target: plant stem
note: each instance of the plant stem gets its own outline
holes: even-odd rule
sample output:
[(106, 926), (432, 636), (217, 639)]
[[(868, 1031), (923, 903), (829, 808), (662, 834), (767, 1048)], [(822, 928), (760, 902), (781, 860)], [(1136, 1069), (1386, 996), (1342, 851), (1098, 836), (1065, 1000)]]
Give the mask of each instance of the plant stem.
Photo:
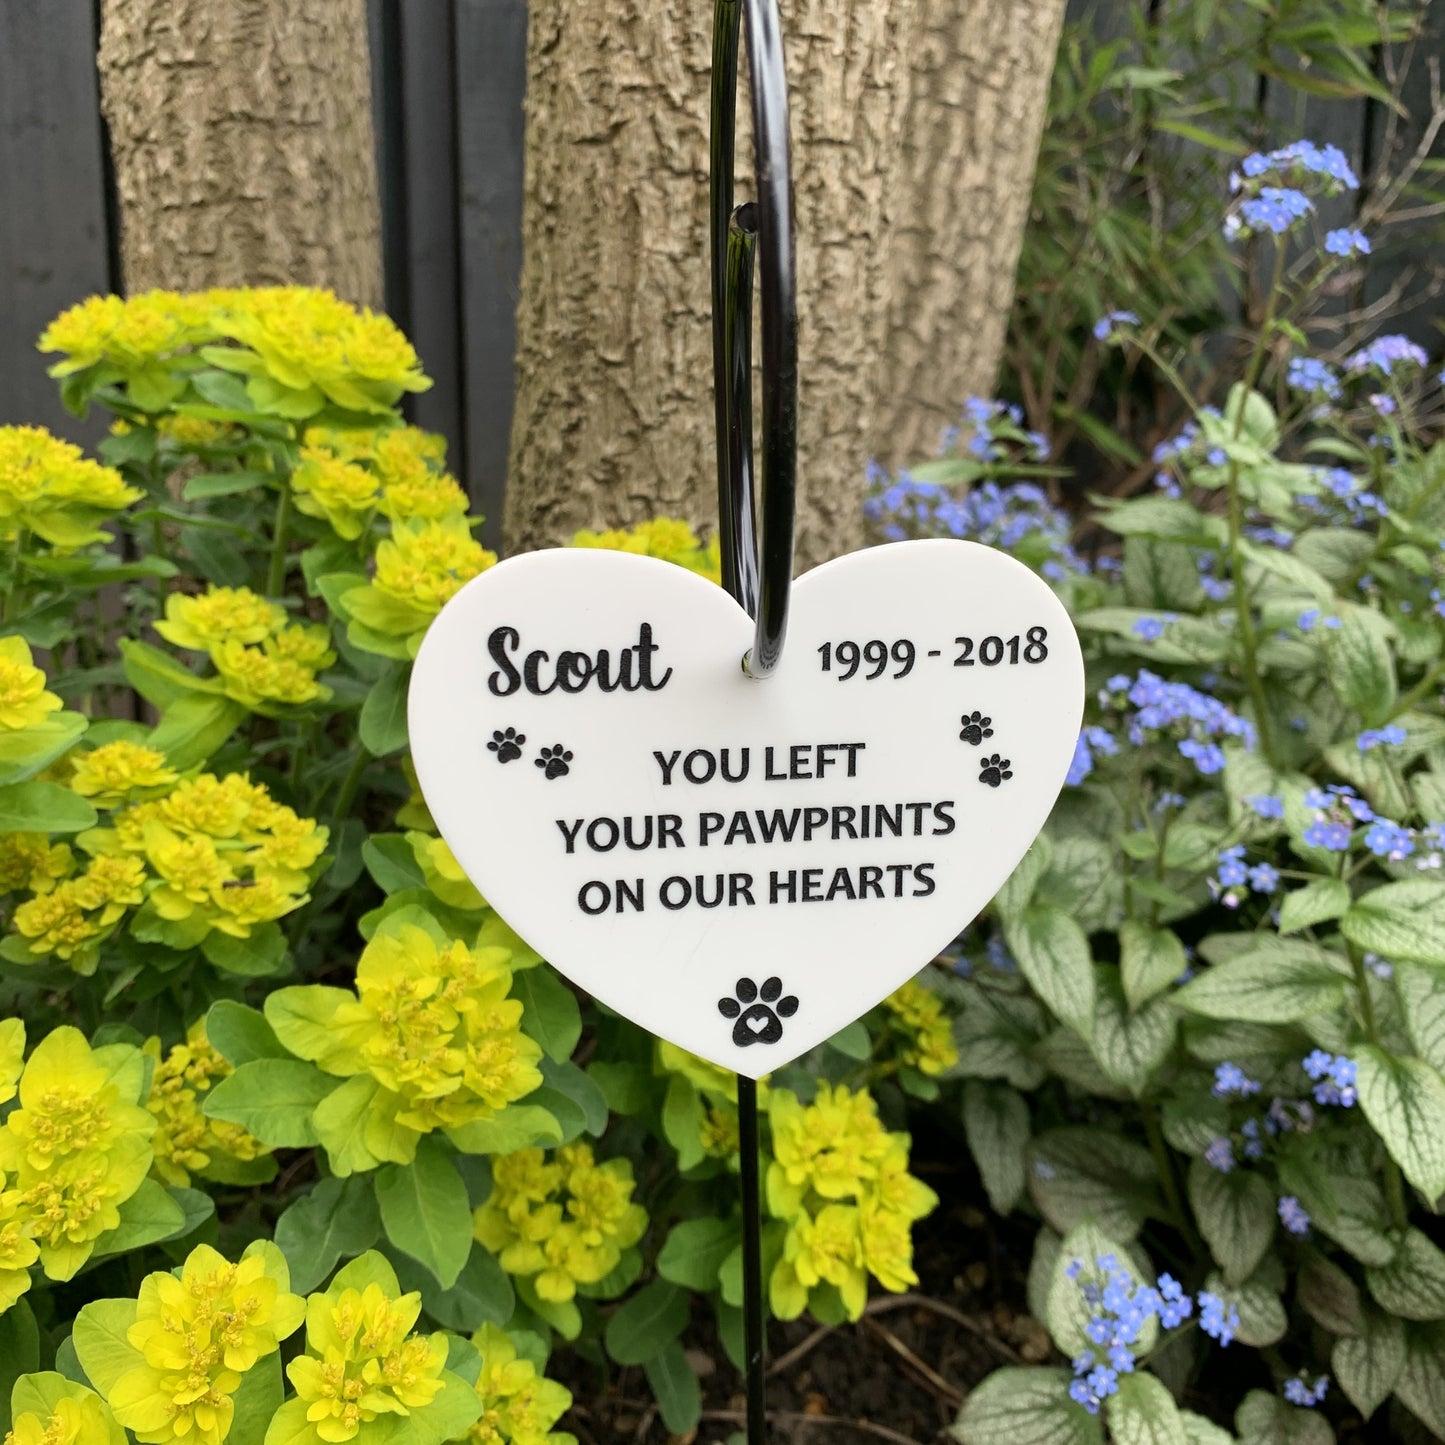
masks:
[(338, 790), (337, 799), (333, 817), (333, 826), (337, 829), (345, 821), (355, 797), (358, 787), (366, 766), (371, 760), (371, 755), (365, 747), (358, 744), (357, 755), (343, 779)]
[[(1377, 1048), (1382, 1048), (1380, 1031), (1361, 951), (1353, 944), (1349, 944), (1349, 954), (1361, 1016), (1369, 1041)], [(1394, 1224), (1402, 1231), (1409, 1224), (1401, 1172), (1398, 1165), (1387, 1149), (1385, 1154), (1384, 1184), (1387, 1201)]]
[(1207, 1253), (1202, 1240), (1194, 1227), (1181, 1193), (1173, 1159), (1160, 1125), (1156, 1109), (1151, 1102), (1140, 1100), (1138, 1106), (1168, 1207), (1174, 1222), (1184, 1236), (1191, 1250), (1197, 1257)]
[(267, 584), (267, 596), (278, 599), (283, 598), (286, 573), (286, 544), (291, 504), (290, 487), (283, 478), (276, 509)]

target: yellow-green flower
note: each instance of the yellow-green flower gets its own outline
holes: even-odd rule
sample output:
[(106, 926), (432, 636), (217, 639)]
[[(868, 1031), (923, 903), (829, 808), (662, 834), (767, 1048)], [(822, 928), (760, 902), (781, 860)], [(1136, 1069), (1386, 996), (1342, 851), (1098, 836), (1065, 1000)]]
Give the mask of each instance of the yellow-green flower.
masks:
[(30, 1234), (28, 1212), (22, 1210), (18, 1192), (0, 1190), (0, 1315), (29, 1289), (31, 1282), (30, 1268), (39, 1258), (39, 1247)]
[(668, 561), (697, 573), (716, 583), (720, 582), (720, 555), (718, 538), (715, 534), (707, 545), (702, 544), (690, 525), (683, 520), (661, 517), (639, 523), (629, 529), (616, 529), (600, 532), (584, 530), (577, 533), (569, 544), (575, 547), (624, 551)]
[(486, 906), (484, 898), (467, 877), (445, 840), (419, 832), (409, 832), (405, 836), (412, 849), (415, 860), (422, 870), (427, 888), (442, 902), (453, 908), (474, 911)]
[(496, 562), (498, 558), (474, 539), (465, 518), (445, 518), (440, 520), (397, 523), (392, 536), (377, 547), (374, 578), (368, 586), (349, 589), (342, 597), (342, 605), (353, 618), (371, 630), (389, 636), (406, 637), (422, 632), (463, 585)]
[(552, 1432), (552, 1427), (571, 1405), (573, 1396), (566, 1388), (542, 1375), (531, 1361), (519, 1357), (515, 1343), (505, 1331), (487, 1323), (471, 1337), (483, 1360), (475, 1388), (483, 1411), (469, 1432), (473, 1445), (575, 1445), (575, 1437), (565, 1432)]
[(69, 760), (72, 768), (69, 784), (72, 790), (89, 799), (98, 807), (112, 808), (127, 800), (176, 783), (179, 775), (168, 766), (164, 753), (154, 748), (126, 741), (115, 741), (74, 755)]
[(877, 1116), (876, 1105), (866, 1091), (853, 1092), (842, 1085), (835, 1087), (823, 1082), (812, 1105), (804, 1106), (788, 1091), (776, 1090), (769, 1103), (774, 1159), (767, 1175), (767, 1189), (772, 1212), (783, 1217), (795, 1212), (809, 1190), (827, 1200), (853, 1197), (878, 1175), (880, 1164), (889, 1153), (893, 1143)]
[[(327, 1293), (310, 1295), (306, 1308), (306, 1353), (292, 1360), (286, 1371), (298, 1395), (274, 1417), (267, 1439), (291, 1439), (304, 1421), (318, 1439), (330, 1445), (368, 1437), (366, 1427), (382, 1416), (409, 1416), (432, 1405), (443, 1392), (466, 1389), (456, 1377), (445, 1373), (448, 1343), (441, 1331), (428, 1336), (410, 1333), (421, 1311), (418, 1293), (401, 1294), (391, 1268), (374, 1253), (364, 1255), (340, 1272)], [(465, 1430), (481, 1409), (473, 1396), (471, 1406), (457, 1415), (457, 1434)]]
[(175, 1440), (220, 1445), (232, 1427), (235, 1394), (245, 1373), (299, 1327), (307, 1309), (301, 1297), (289, 1291), (289, 1272), (277, 1247), (262, 1242), (233, 1265), (209, 1245), (198, 1245), (186, 1259), (179, 1279), (167, 1272), (150, 1273), (141, 1284), (135, 1316), (125, 1338), (140, 1359), (114, 1381), (107, 1393), (115, 1417), (146, 1445), (158, 1445)]
[(953, 1040), (952, 1027), (939, 996), (912, 979), (884, 1000), (884, 1006), (908, 1038), (901, 1054), (902, 1061), (928, 1076), (938, 1076), (954, 1066), (959, 1058)]
[(92, 1391), (57, 1374), (47, 1372), (20, 1376), (16, 1388), (16, 1399), (22, 1401), (39, 1395), (43, 1401), (42, 1409), (17, 1409), (10, 1431), (4, 1437), (4, 1445), (125, 1445), (126, 1437), (103, 1401)]
[(74, 881), (70, 879), (24, 902), (15, 909), (12, 919), (14, 929), (28, 940), (28, 951), (38, 959), (52, 955), (84, 974), (93, 973), (96, 961), (95, 948), (104, 930), (98, 921), (87, 913)]
[(29, 531), (59, 549), (71, 549), (109, 540), (97, 523), (130, 506), (145, 494), (127, 485), (119, 473), (84, 457), (79, 448), (55, 437), (40, 427), (0, 427), (0, 538), (11, 542)]
[(209, 323), (219, 291), (189, 295), (154, 289), (128, 298), (111, 295), (90, 297), (60, 314), (40, 337), (39, 350), (65, 353), (68, 359), (52, 367), (49, 374), (59, 378), (104, 361), (126, 372), (140, 370), (214, 335)]
[(174, 1046), (162, 1059), (159, 1039), (148, 1040), (146, 1049), (157, 1061), (147, 1106), (157, 1123), (153, 1141), (153, 1173), (167, 1184), (184, 1187), (190, 1184), (192, 1173), (207, 1173), (221, 1158), (249, 1163), (270, 1154), (270, 1150), (240, 1125), (207, 1118), (202, 1109), (202, 1099), (215, 1082), (231, 1074), (231, 1066), (208, 1041), (203, 1019), (191, 1026), (185, 1043)]
[(308, 433), (308, 445), (302, 447), (299, 463), (292, 476), (291, 483), (298, 509), (308, 515), (324, 518), (338, 535), (348, 540), (359, 538), (380, 501), (380, 479), (365, 467), (347, 459), (326, 447), (311, 442)]
[(528, 1149), (493, 1158), (493, 1193), (474, 1213), (474, 1237), (496, 1255), (508, 1273), (530, 1278), (540, 1300), (562, 1304), (574, 1298), (578, 1284), (596, 1284), (618, 1265), (622, 1252), (640, 1240), (648, 1222), (644, 1208), (633, 1201), (634, 1181), (630, 1162), (620, 1158), (598, 1164), (589, 1145), (579, 1141), (556, 1150), (551, 1164), (540, 1149)]
[(823, 1282), (837, 1287), (848, 1317), (855, 1320), (862, 1314), (867, 1298), (867, 1271), (864, 1265), (857, 1206), (828, 1203), (814, 1217), (803, 1211), (790, 1221), (781, 1258), (775, 1266), (770, 1281), (770, 1299), (774, 1313), (783, 1319), (794, 1319), (806, 1309), (808, 1293)]
[(165, 618), (155, 624), (156, 632), (177, 646), (198, 651), (206, 651), (229, 642), (257, 644), (286, 625), (287, 616), (283, 608), (246, 588), (212, 587), (203, 594), (188, 597), (174, 591), (167, 596)]
[(0, 730), (17, 731), (35, 728), (43, 724), (50, 714), (61, 709), (64, 704), (57, 695), (47, 691), (45, 673), (34, 665), (30, 648), (23, 638), (11, 636), (0, 638)]
[(47, 834), (28, 832), (0, 834), (0, 892), (26, 890), (36, 894), (49, 891), (58, 882), (69, 876), (74, 866), (72, 850), (66, 843), (52, 844)]

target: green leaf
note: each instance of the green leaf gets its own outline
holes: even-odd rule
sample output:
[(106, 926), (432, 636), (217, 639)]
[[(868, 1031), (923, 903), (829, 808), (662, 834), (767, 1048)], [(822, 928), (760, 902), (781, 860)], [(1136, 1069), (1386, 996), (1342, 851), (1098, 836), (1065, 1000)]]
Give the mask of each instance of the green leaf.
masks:
[(407, 1166), (387, 1165), (376, 1174), (376, 1194), (383, 1225), (392, 1243), (427, 1267), (444, 1288), (451, 1288), (470, 1254), (472, 1239), (471, 1211), (465, 1187), (449, 1151), (429, 1136), (419, 1141), (413, 1163)]
[(234, 1001), (223, 999), (213, 1004), (206, 1014), (205, 1028), (207, 1039), (234, 1068), (246, 1063), (264, 1059), (286, 1059), (290, 1057), (261, 1012)]
[(1351, 905), (1351, 891), (1343, 880), (1320, 877), (1285, 895), (1280, 910), (1279, 931), (1284, 934), (1295, 932), (1342, 916)]
[(481, 1414), (481, 1400), (475, 1389), (459, 1376), (445, 1369), (441, 1376), (445, 1389), (426, 1406), (413, 1410), (398, 1434), (396, 1445), (439, 1445), (446, 1441), (466, 1438), (469, 1428)]
[(1152, 927), (1130, 918), (1120, 925), (1120, 969), (1125, 996), (1131, 1009), (1137, 1009), (1170, 986), (1185, 972), (1187, 965), (1183, 944), (1172, 930)]
[(1106, 1408), (1108, 1426), (1115, 1445), (1188, 1445), (1188, 1439), (1177, 1406), (1165, 1386), (1154, 1376), (1144, 1371), (1120, 1376), (1117, 1393), (1108, 1400)]
[(424, 1309), (444, 1328), (471, 1333), (486, 1323), (506, 1325), (515, 1310), (516, 1299), (511, 1280), (496, 1259), (475, 1242), (455, 1283), (444, 1290), (428, 1270), (405, 1256), (398, 1256), (398, 1273), (404, 1288), (420, 1290)]
[(1276, 1194), (1259, 1174), (1243, 1169), (1223, 1173), (1199, 1158), (1193, 1159), (1188, 1172), (1188, 1194), (1201, 1232), (1218, 1264), (1230, 1283), (1240, 1284), (1252, 1274), (1269, 1248), (1276, 1226)]
[(86, 799), (60, 784), (40, 781), (30, 781), (0, 788), (0, 832), (75, 833), (94, 826), (97, 820), (96, 810)]
[(240, 939), (214, 929), (203, 941), (202, 950), (206, 960), (222, 971), (245, 977), (261, 977), (276, 976), (287, 972), (288, 942), (278, 923), (272, 921), (255, 926), (248, 937)]
[(1030, 1136), (1030, 1116), (1027, 1101), (1014, 1088), (970, 1078), (964, 1082), (962, 1097), (962, 1116), (967, 1144), (981, 1175), (992, 1209), (1001, 1216), (1011, 1213), (1023, 1195), (1026, 1182), (1025, 1166)]
[(1159, 1210), (1156, 1167), (1148, 1149), (1111, 1131), (1084, 1127), (1067, 1127), (1050, 1130), (1036, 1137), (1030, 1148), (1029, 1190), (1034, 1203), (1047, 1222), (1061, 1234), (1066, 1234), (1082, 1221), (1093, 1220), (1109, 1235), (1128, 1241), (1136, 1236), (1146, 1216)]
[(1356, 1050), (1358, 1096), (1361, 1109), (1411, 1183), (1433, 1200), (1445, 1191), (1445, 1078), (1423, 1060), (1396, 1057), (1373, 1045), (1359, 1045)]
[(182, 1207), (158, 1181), (148, 1178), (142, 1181), (135, 1193), (118, 1206), (120, 1221), (116, 1228), (101, 1235), (96, 1241), (95, 1250), (98, 1257), (137, 1250), (144, 1246), (173, 1236), (186, 1225), (186, 1214)]
[(568, 1061), (580, 1038), (582, 1024), (578, 1002), (570, 987), (552, 969), (538, 968), (514, 975), (511, 994), (523, 1003), (522, 1031), (541, 1045), (548, 1058), (561, 1062)]
[(673, 1340), (645, 1362), (645, 1372), (656, 1399), (664, 1425), (673, 1436), (685, 1435), (696, 1427), (701, 1418), (701, 1393), (697, 1376), (687, 1359), (680, 1342)]
[(400, 835), (374, 835), (363, 844), (362, 855), (366, 868), (379, 887), (388, 894), (425, 887), (425, 877), (406, 838)]
[(1075, 920), (1060, 909), (1033, 905), (1022, 912), (1012, 926), (1006, 927), (1006, 942), (1030, 986), (1057, 1017), (1087, 1038), (1092, 1028), (1095, 1004), (1093, 968), (1087, 938)]
[(866, 1062), (871, 1058), (872, 1048), (872, 1040), (864, 1020), (858, 1019), (829, 1038), (828, 1044), (846, 1057), (861, 1062)]
[(1067, 1370), (1051, 1367), (997, 1369), (970, 1392), (950, 1433), (962, 1445), (1103, 1445), (1102, 1421), (1070, 1400), (1067, 1391), (1072, 1378)]
[(227, 740), (248, 715), (247, 708), (226, 696), (185, 694), (166, 705), (159, 722), (148, 740), (148, 744), (164, 752), (172, 766), (183, 769), (196, 767), (208, 760)]
[(577, 1122), (577, 1133), (584, 1131), (599, 1138), (607, 1128), (609, 1112), (606, 1097), (601, 1088), (589, 1075), (570, 1062), (558, 1063), (545, 1058), (540, 1066), (545, 1084), (527, 1096), (528, 1103), (544, 1108), (561, 1121), (564, 1111), (573, 1114)]
[(371, 1180), (359, 1178), (338, 1179), (330, 1178), (319, 1181), (311, 1191), (291, 1204), (276, 1222), (275, 1241), (288, 1261), (292, 1290), (305, 1295), (318, 1287), (341, 1258), (357, 1256), (373, 1246), (380, 1232), (381, 1225)]
[(1445, 974), (1422, 965), (1395, 964), (1396, 990), (1401, 1002), (1408, 1033), (1419, 1055), (1438, 1070), (1445, 1071)]
[(1378, 618), (1372, 612), (1360, 607), (1342, 608), (1341, 626), (1326, 633), (1327, 677), (1343, 704), (1359, 713), (1367, 726), (1376, 726), (1387, 720), (1394, 711), (1397, 695), (1394, 659)]
[(406, 708), (410, 667), (404, 665), (388, 669), (378, 681), (373, 684), (362, 707), (359, 720), (359, 735), (362, 743), (372, 755), (382, 757), (404, 749), (408, 741)]
[(218, 694), (223, 690), (218, 679), (203, 679), (165, 652), (147, 643), (123, 638), (119, 643), (125, 675), (132, 687), (147, 701), (163, 711), (179, 699), (198, 692)]
[(1168, 1059), (1177, 1038), (1179, 1015), (1171, 999), (1158, 996), (1132, 1012), (1124, 999), (1120, 970), (1106, 965), (1095, 965), (1096, 1003), (1093, 1033), (1089, 1040), (1091, 1052), (1106, 1076), (1138, 1096), (1143, 1094), (1152, 1076)]
[(1053, 845), (1047, 834), (1040, 834), (995, 896), (993, 907), (1001, 919), (1011, 919), (1029, 905), (1039, 881), (1047, 870), (1052, 857)]
[(1405, 1329), (1401, 1321), (1380, 1311), (1372, 1309), (1364, 1312), (1362, 1334), (1337, 1340), (1331, 1354), (1332, 1369), (1340, 1388), (1367, 1421), (1392, 1393), (1406, 1363), (1407, 1349)]
[(145, 1363), (142, 1355), (126, 1338), (128, 1329), (136, 1322), (138, 1305), (134, 1299), (99, 1299), (82, 1306), (76, 1318), (72, 1336), (77, 1356), (94, 1388), (103, 1395), (108, 1395), (122, 1374)]
[(684, 1220), (673, 1226), (657, 1257), (657, 1270), (663, 1279), (699, 1293), (707, 1293), (717, 1286), (721, 1265), (739, 1242), (739, 1224), (737, 1220), (706, 1217)]
[[(1141, 1269), (1124, 1242), (1115, 1238), (1088, 1220), (1074, 1227), (1063, 1239), (1055, 1259), (1047, 1293), (1046, 1324), (1057, 1346), (1066, 1355), (1076, 1355), (1090, 1346), (1086, 1328), (1096, 1309), (1085, 1296), (1084, 1284), (1099, 1279), (1098, 1260), (1109, 1255), (1135, 1266), (1136, 1272), (1148, 1274), (1147, 1263)], [(1159, 1328), (1157, 1320), (1150, 1316), (1145, 1322), (1138, 1340), (1140, 1354), (1147, 1352), (1156, 1341)], [(1080, 1263), (1083, 1273), (1074, 1278), (1072, 1274), (1075, 1260)]]
[(1261, 1348), (1274, 1344), (1284, 1336), (1287, 1326), (1287, 1319), (1279, 1291), (1284, 1281), (1283, 1270), (1272, 1256), (1255, 1275), (1239, 1285), (1231, 1285), (1217, 1270), (1206, 1277), (1205, 1289), (1221, 1298), (1227, 1311), (1231, 1303), (1237, 1308), (1240, 1320), (1235, 1336), (1240, 1343)]
[(232, 472), (196, 474), (187, 480), (182, 489), (182, 499), (187, 502), (248, 492), (278, 481), (278, 476), (274, 473), (258, 471), (232, 471)]
[(689, 1316), (688, 1295), (674, 1284), (660, 1280), (646, 1286), (622, 1305), (607, 1323), (604, 1340), (609, 1355), (620, 1365), (641, 1365), (684, 1332)]
[(1272, 1023), (1293, 1022), (1338, 1008), (1343, 1001), (1348, 981), (1327, 954), (1311, 945), (1287, 940), (1276, 940), (1207, 969), (1174, 995), (1176, 1004), (1211, 1018)]
[(319, 1138), (313, 1116), (318, 1105), (339, 1087), (336, 1079), (301, 1060), (267, 1059), (242, 1064), (234, 1073), (219, 1081), (204, 1098), (204, 1112), (210, 1117), (241, 1125), (263, 1142), (273, 1147), (298, 1148), (318, 1144)]
[(473, 1122), (447, 1131), (449, 1137), (463, 1152), (475, 1154), (509, 1153), (523, 1148), (552, 1146), (561, 1140), (562, 1130), (556, 1118), (546, 1109), (529, 1104), (512, 1104), (503, 1109), (491, 1120)]
[(1418, 1229), (1409, 1228), (1401, 1240), (1395, 1257), (1388, 1265), (1366, 1269), (1366, 1279), (1371, 1295), (1392, 1315), (1415, 1321), (1445, 1320), (1445, 1253)]
[(1406, 1327), (1407, 1348), (1405, 1366), (1396, 1383), (1395, 1393), (1398, 1399), (1438, 1437), (1445, 1438), (1445, 1325), (1434, 1324), (1413, 1324)]
[(0, 785), (18, 784), (32, 778), (52, 761), (66, 752), (87, 729), (88, 719), (76, 712), (63, 711), (51, 716), (38, 726), (0, 735)]
[(1298, 1279), (1298, 1301), (1314, 1321), (1336, 1335), (1355, 1336), (1365, 1332), (1366, 1307), (1354, 1282), (1339, 1265), (1322, 1253), (1309, 1251), (1302, 1262)]
[(1445, 884), (1421, 879), (1387, 884), (1365, 894), (1344, 914), (1340, 931), (1358, 947), (1395, 960), (1445, 967)]
[(1188, 1445), (1236, 1445), (1235, 1436), (1204, 1417), (1180, 1408), (1179, 1415)]
[(1297, 1407), (1270, 1393), (1255, 1389), (1248, 1393), (1236, 1412), (1235, 1422), (1241, 1445), (1333, 1445), (1334, 1434), (1327, 1420), (1316, 1411)]
[(262, 1445), (272, 1418), (281, 1406), (283, 1395), (281, 1355), (277, 1352), (259, 1360), (242, 1375), (241, 1382), (235, 1393), (231, 1427), (225, 1438), (227, 1445)]
[(12, 1390), (20, 1375), (39, 1370), (39, 1335), (35, 1317), (28, 1301), (21, 1299), (0, 1315), (0, 1429), (10, 1430), (12, 1421), (11, 1402)]

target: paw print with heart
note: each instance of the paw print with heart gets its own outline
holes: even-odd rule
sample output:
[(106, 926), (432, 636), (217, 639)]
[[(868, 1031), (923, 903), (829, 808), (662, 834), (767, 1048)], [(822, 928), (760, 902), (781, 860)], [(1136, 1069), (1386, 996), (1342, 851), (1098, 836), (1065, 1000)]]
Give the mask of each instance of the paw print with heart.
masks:
[(962, 726), (959, 736), (962, 741), (976, 746), (981, 745), (984, 740), (993, 736), (992, 718), (976, 710), (971, 713), (962, 715), (960, 719)]
[(526, 736), (517, 732), (512, 726), (493, 731), (492, 737), (487, 744), (487, 748), (496, 755), (498, 762), (505, 764), (522, 756), (522, 747), (526, 742)]
[(783, 986), (779, 977), (766, 978), (760, 988), (751, 978), (738, 978), (733, 995), (718, 1000), (718, 1010), (726, 1018), (735, 1020), (732, 1035), (733, 1043), (742, 1048), (757, 1043), (773, 1044), (781, 1040), (783, 1032), (782, 1019), (791, 1017), (798, 1011), (799, 1001), (794, 995), (783, 995)]

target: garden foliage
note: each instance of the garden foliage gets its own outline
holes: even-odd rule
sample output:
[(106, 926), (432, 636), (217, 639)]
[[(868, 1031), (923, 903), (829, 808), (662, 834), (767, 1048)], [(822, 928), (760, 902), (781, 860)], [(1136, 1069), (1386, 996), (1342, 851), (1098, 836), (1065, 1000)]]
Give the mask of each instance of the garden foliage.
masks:
[[(68, 404), (114, 418), (97, 462), (37, 428), (0, 427), (0, 998), (0, 1413), (18, 1445), (191, 1441), (198, 1445), (422, 1445), (562, 1442), (568, 1391), (543, 1373), (559, 1340), (599, 1362), (644, 1366), (667, 1424), (683, 1432), (699, 1418), (698, 1385), (679, 1340), (694, 1310), (710, 1310), (734, 1359), (742, 1349), (733, 1079), (580, 999), (490, 909), (437, 835), (407, 769), (405, 703), (411, 660), (431, 620), (463, 583), (494, 563), (436, 439), (402, 423), (398, 401), (428, 385), (410, 344), (390, 322), (314, 290), (283, 288), (94, 298), (61, 315), (42, 338)], [(856, 1319), (872, 1278), (894, 1291), (913, 1285), (911, 1226), (936, 1200), (910, 1172), (902, 1087), (927, 1097), (955, 1056), (938, 998), (914, 984), (805, 1066), (776, 1075), (769, 1090), (767, 1266), (775, 1313)], [(651, 553), (716, 577), (717, 557), (685, 524), (663, 520), (574, 542)]]

